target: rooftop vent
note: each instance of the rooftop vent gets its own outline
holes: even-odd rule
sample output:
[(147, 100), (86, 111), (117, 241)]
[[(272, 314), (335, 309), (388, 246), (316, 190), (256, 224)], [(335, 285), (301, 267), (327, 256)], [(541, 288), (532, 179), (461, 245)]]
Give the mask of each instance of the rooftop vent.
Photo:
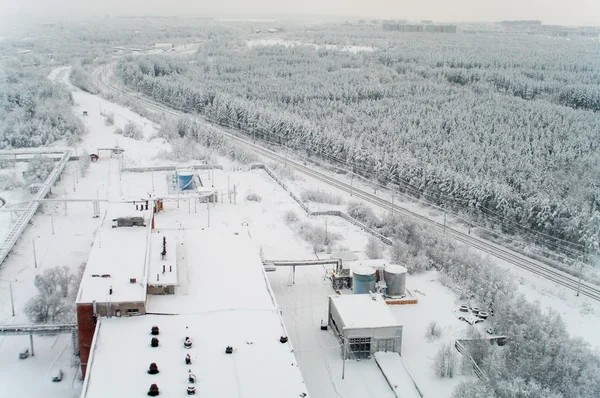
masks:
[(227, 354), (232, 354), (233, 352), (233, 347), (229, 346), (227, 346), (225, 352)]
[(185, 358), (185, 361), (186, 365), (190, 365), (192, 363), (191, 358), (189, 354), (187, 354)]
[(188, 374), (188, 382), (194, 384), (196, 381), (196, 376), (192, 373), (191, 369), (189, 369)]
[(159, 371), (156, 363), (152, 362), (154, 363), (151, 363), (149, 368), (148, 373), (152, 375), (160, 373), (159, 372)]
[(281, 336), (280, 339), (280, 343), (287, 343), (288, 341), (288, 337), (284, 336)]
[(192, 347), (192, 343), (190, 338), (188, 337), (186, 337), (184, 343), (184, 348), (189, 349)]
[(158, 335), (159, 335), (159, 327), (155, 325), (151, 329), (151, 334), (155, 336)]
[(133, 284), (137, 283), (137, 279), (135, 278), (130, 278), (130, 283)]
[(187, 395), (195, 395), (196, 393), (196, 388), (193, 384), (189, 384), (187, 388)]
[(157, 385), (158, 384), (151, 384), (150, 388), (147, 394), (149, 396), (158, 396), (159, 394), (159, 389)]
[(151, 340), (151, 346), (154, 347), (158, 347), (159, 345), (159, 339), (155, 337), (154, 336)]

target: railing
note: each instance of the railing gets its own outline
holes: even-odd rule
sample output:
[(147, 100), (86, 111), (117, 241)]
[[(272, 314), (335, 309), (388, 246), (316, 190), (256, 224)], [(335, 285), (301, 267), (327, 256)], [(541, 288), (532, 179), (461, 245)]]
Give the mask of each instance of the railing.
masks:
[(28, 205), (24, 212), (22, 212), (9, 233), (6, 237), (0, 249), (0, 265), (3, 263), (29, 223), (31, 219), (38, 209), (42, 200), (46, 197), (50, 191), (50, 189), (54, 184), (64, 169), (71, 156), (72, 151), (67, 149), (58, 163), (46, 179), (43, 185), (35, 195)]
[(475, 374), (479, 379), (483, 381), (486, 379), (484, 373), (474, 360), (462, 343), (458, 340), (455, 343), (455, 347), (461, 354), (467, 358), (471, 365), (473, 369)]
[(393, 241), (345, 213), (341, 211), (337, 210), (315, 211), (311, 211), (306, 203), (302, 201), (299, 197), (290, 190), (287, 186), (270, 168), (263, 164), (256, 164), (251, 166), (251, 169), (262, 169), (284, 189), (289, 192), (290, 196), (301, 206), (308, 216), (321, 216), (325, 215), (341, 217), (342, 218), (382, 241), (385, 245), (393, 245)]

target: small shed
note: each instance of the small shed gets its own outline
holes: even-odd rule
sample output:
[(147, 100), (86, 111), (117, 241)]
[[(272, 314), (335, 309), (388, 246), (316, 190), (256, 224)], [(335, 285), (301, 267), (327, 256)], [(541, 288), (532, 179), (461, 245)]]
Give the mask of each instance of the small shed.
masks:
[(357, 294), (353, 295), (337, 295), (329, 297), (328, 322), (329, 326), (340, 342), (342, 349), (342, 357), (346, 359), (363, 359), (371, 357), (375, 352), (396, 352), (401, 355), (402, 336), (403, 327), (395, 317), (381, 294)]

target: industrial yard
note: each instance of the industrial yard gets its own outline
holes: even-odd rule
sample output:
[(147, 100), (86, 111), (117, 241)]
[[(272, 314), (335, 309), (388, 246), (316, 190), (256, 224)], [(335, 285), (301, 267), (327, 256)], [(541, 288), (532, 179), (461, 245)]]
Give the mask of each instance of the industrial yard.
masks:
[[(32, 281), (41, 271), (60, 265), (76, 271), (82, 264), (86, 265), (76, 298), (77, 316), (70, 321), (80, 326), (77, 343), (67, 334), (32, 337), (36, 355), (19, 361), (19, 352), (31, 345), (29, 336), (0, 335), (0, 382), (12, 396), (97, 397), (109, 395), (112, 388), (143, 396), (154, 383), (164, 392), (183, 394), (191, 386), (201, 396), (422, 397), (448, 397), (460, 382), (478, 379), (475, 372), (466, 366), (451, 378), (437, 378), (433, 364), (440, 347), (467, 337), (471, 328), (496, 338), (488, 329), (490, 315), (476, 303), (458, 299), (457, 293), (445, 285), (437, 271), (408, 274), (406, 268), (386, 260), (388, 248), (382, 242), (382, 259), (369, 259), (364, 252), (372, 233), (336, 215), (309, 215), (293, 197), (304, 185), (321, 187), (320, 183), (303, 179), (287, 180), (284, 188), (273, 176), (279, 174), (262, 161), (247, 166), (218, 157), (214, 163), (166, 161), (160, 153), (170, 146), (157, 136), (156, 126), (127, 109), (93, 95), (75, 90), (74, 114), (80, 115), (89, 132), (76, 150), (98, 155), (84, 177), (74, 161), (68, 162), (53, 187), (52, 201), (43, 202), (0, 270), (0, 280), (13, 282), (0, 284), (0, 324), (9, 326), (29, 323), (23, 309), (36, 290)], [(319, 251), (284, 220), (291, 210), (305, 226), (325, 228), (328, 236), (339, 236), (337, 242)], [(105, 126), (101, 111), (114, 113), (117, 126), (134, 119), (142, 128), (145, 139), (137, 140), (117, 135)], [(574, 314), (574, 329), (600, 324), (593, 310)], [(562, 301), (550, 298), (545, 287), (533, 290), (521, 275), (521, 287), (549, 305)], [(151, 327), (160, 326), (160, 347), (151, 347)], [(434, 339), (426, 338), (431, 322), (436, 321), (439, 335)], [(65, 380), (54, 384), (50, 377), (61, 369)], [(156, 363), (161, 373), (155, 376), (147, 373), (149, 364)], [(580, 304), (563, 303), (565, 314)], [(195, 343), (191, 349), (182, 345), (187, 336)], [(52, 79), (65, 78), (65, 71), (57, 70)], [(186, 353), (192, 353), (190, 366), (184, 361)], [(196, 377), (192, 384), (187, 377), (191, 370)], [(136, 377), (118, 377), (132, 371)], [(169, 375), (182, 374), (176, 382)], [(33, 241), (38, 254), (29, 250)], [(326, 210), (323, 204), (310, 210)], [(597, 336), (589, 337), (597, 345)]]

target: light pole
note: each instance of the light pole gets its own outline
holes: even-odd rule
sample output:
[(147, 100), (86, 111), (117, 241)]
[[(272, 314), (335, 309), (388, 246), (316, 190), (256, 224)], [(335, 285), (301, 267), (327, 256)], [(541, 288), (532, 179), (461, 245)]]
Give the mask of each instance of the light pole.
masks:
[(13, 318), (15, 315), (14, 300), (13, 296), (12, 281), (2, 280), (0, 278), (0, 281), (5, 282), (9, 284), (10, 298), (12, 314)]
[(584, 263), (580, 261), (579, 275), (578, 280), (577, 291), (576, 296), (578, 297), (580, 294), (581, 280), (583, 267)]

